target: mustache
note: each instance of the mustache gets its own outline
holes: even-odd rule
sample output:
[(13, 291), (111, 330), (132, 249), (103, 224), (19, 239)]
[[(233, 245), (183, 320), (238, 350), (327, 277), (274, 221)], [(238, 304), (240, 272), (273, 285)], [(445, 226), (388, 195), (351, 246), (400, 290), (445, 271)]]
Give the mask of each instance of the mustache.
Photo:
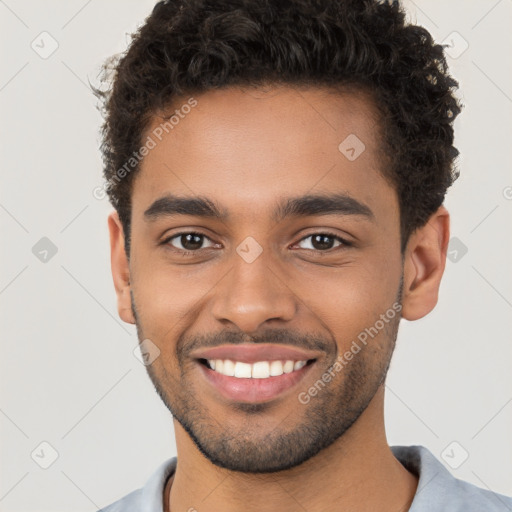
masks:
[(292, 331), (285, 329), (273, 329), (263, 331), (259, 333), (252, 335), (238, 331), (226, 330), (211, 334), (198, 334), (193, 336), (187, 337), (182, 336), (178, 341), (177, 346), (178, 356), (185, 356), (189, 353), (197, 349), (203, 349), (216, 347), (221, 345), (256, 344), (262, 344), (266, 343), (287, 345), (308, 350), (315, 351), (332, 352), (336, 345), (334, 340), (326, 339), (324, 335), (320, 335), (317, 333), (308, 334)]

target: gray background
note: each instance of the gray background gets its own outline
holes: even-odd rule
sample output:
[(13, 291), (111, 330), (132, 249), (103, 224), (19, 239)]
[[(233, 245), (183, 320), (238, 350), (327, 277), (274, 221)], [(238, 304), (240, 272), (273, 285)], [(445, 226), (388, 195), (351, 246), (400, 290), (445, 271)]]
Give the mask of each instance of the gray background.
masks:
[[(0, 45), (2, 62), (0, 80), (2, 186), (0, 200), (1, 246), (0, 306), (1, 323), (0, 396), (1, 467), (0, 511), (92, 511), (141, 486), (161, 461), (176, 454), (172, 418), (154, 391), (144, 367), (132, 353), (137, 344), (135, 327), (120, 322), (111, 275), (106, 217), (111, 208), (106, 200), (94, 199), (92, 189), (102, 184), (98, 132), (101, 120), (87, 82), (97, 84), (100, 65), (108, 55), (126, 50), (129, 36), (151, 11), (152, 0), (97, 0), (41, 1), (0, 0)], [(462, 87), (459, 95), (466, 106), (455, 125), (461, 175), (445, 201), (453, 217), (450, 254), (437, 308), (420, 322), (402, 322), (398, 342), (387, 383), (386, 419), (389, 444), (420, 444), (429, 448), (454, 475), (482, 487), (512, 496), (512, 360), (511, 325), (512, 291), (510, 219), (512, 205), (511, 146), (512, 80), (510, 67), (512, 0), (477, 0), (405, 2), (411, 18), (427, 28), (437, 41), (451, 44), (449, 66)]]

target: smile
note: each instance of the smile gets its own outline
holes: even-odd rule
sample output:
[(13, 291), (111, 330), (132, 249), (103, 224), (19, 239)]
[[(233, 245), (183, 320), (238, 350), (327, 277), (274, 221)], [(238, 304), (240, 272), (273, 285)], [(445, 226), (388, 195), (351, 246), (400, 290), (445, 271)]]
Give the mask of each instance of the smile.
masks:
[(204, 378), (204, 384), (214, 392), (214, 394), (230, 401), (249, 403), (261, 403), (276, 399), (292, 392), (311, 370), (317, 359), (295, 361), (291, 360), (259, 361), (248, 363), (228, 359), (222, 360), (196, 359), (197, 365)]
[(297, 361), (291, 360), (282, 361), (278, 360), (270, 361), (258, 361), (251, 364), (239, 361), (216, 359), (201, 359), (200, 361), (207, 365), (210, 369), (225, 376), (246, 379), (265, 379), (279, 376), (297, 371), (308, 364), (312, 363), (315, 359)]

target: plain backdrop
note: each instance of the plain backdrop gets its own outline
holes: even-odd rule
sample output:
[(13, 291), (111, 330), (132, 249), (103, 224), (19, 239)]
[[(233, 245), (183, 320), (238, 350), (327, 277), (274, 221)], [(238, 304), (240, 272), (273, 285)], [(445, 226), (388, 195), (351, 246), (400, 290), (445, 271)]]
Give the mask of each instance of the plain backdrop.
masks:
[[(126, 49), (129, 36), (151, 11), (153, 0), (46, 0), (0, 0), (0, 130), (2, 186), (0, 199), (1, 249), (0, 303), (1, 327), (0, 392), (0, 512), (93, 511), (141, 486), (160, 463), (176, 454), (172, 418), (152, 387), (145, 368), (133, 354), (137, 344), (135, 329), (118, 318), (111, 275), (106, 217), (111, 208), (106, 199), (97, 200), (91, 191), (102, 183), (99, 128), (102, 121), (88, 83), (96, 84), (103, 59)], [(464, 110), (455, 123), (460, 178), (450, 190), (445, 203), (452, 215), (452, 237), (449, 257), (437, 308), (420, 322), (403, 322), (387, 382), (386, 417), (388, 440), (391, 445), (423, 445), (429, 448), (455, 476), (501, 493), (512, 495), (512, 314), (511, 234), (512, 187), (511, 162), (512, 74), (510, 69), (512, 0), (477, 0), (406, 1), (410, 19), (427, 28), (436, 40), (450, 45), (448, 63), (459, 84)]]

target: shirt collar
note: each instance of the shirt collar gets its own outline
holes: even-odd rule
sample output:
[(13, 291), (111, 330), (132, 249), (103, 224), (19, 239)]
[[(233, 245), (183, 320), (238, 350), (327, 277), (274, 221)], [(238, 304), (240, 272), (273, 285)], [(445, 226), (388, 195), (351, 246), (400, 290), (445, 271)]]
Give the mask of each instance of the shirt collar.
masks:
[(177, 463), (177, 457), (172, 457), (160, 465), (149, 478), (142, 490), (141, 499), (139, 507), (140, 512), (163, 512), (163, 494), (166, 482), (175, 472)]
[[(411, 446), (391, 446), (392, 453), (406, 469), (419, 477), (417, 489), (412, 503), (409, 512), (420, 512), (440, 509), (449, 505), (457, 506), (457, 493), (446, 492), (451, 488), (456, 488), (459, 482), (426, 447), (419, 445)], [(166, 482), (175, 472), (177, 464), (177, 457), (172, 457), (160, 465), (148, 480), (141, 493), (139, 511), (144, 512), (163, 512), (163, 494)]]

